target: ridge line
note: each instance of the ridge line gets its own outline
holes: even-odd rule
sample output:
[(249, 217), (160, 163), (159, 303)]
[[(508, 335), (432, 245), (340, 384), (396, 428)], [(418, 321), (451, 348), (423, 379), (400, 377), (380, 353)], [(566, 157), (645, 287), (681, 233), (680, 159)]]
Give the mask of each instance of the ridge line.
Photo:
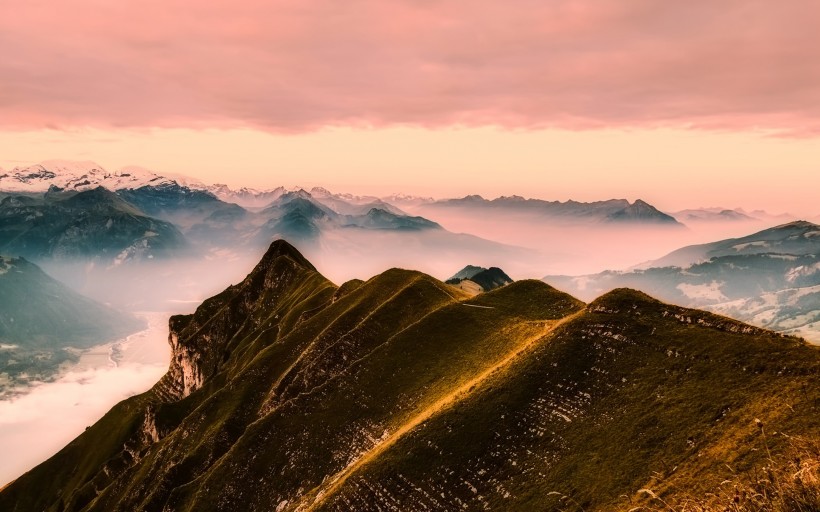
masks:
[(312, 503), (298, 505), (295, 511), (312, 512), (320, 506), (331, 496), (337, 492), (346, 481), (362, 467), (366, 465), (395, 444), (407, 434), (439, 413), (445, 411), (471, 394), (471, 390), (478, 387), (491, 376), (511, 363), (538, 341), (548, 336), (561, 326), (586, 313), (584, 308), (549, 324), (542, 332), (532, 336), (497, 362), (472, 379), (460, 386), (420, 412), (410, 419), (389, 436), (366, 452), (354, 461), (331, 477), (327, 488), (318, 490)]

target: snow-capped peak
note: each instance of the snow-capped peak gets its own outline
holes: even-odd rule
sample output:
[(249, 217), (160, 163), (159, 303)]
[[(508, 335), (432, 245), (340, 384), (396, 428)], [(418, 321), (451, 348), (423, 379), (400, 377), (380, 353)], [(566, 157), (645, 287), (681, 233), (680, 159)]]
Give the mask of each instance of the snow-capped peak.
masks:
[(93, 161), (76, 161), (50, 160), (29, 166), (17, 167), (7, 172), (0, 173), (0, 190), (11, 192), (28, 192), (33, 193), (46, 192), (51, 186), (68, 190), (85, 190), (102, 186), (110, 190), (116, 190), (177, 183), (176, 181), (148, 170), (137, 167), (127, 167), (117, 171), (108, 171)]

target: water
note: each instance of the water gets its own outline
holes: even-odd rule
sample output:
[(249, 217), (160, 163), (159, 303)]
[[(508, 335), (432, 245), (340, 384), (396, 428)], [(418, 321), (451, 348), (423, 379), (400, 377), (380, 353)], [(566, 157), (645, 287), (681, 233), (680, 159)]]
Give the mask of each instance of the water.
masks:
[(147, 321), (148, 326), (145, 330), (124, 338), (83, 351), (77, 363), (67, 366), (53, 382), (34, 384), (7, 400), (0, 400), (0, 487), (19, 476), (55, 453), (97, 420), (119, 401), (147, 390), (166, 372), (170, 358), (170, 348), (168, 344), (168, 313), (146, 312), (136, 314)]

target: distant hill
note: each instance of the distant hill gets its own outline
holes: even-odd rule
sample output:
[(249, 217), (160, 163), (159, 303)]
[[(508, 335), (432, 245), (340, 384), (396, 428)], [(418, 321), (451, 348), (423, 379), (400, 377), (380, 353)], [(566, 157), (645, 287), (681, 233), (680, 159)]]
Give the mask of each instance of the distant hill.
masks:
[(561, 289), (588, 299), (619, 287), (632, 287), (677, 304), (707, 308), (751, 323), (780, 331), (799, 334), (820, 344), (820, 301), (814, 287), (820, 285), (820, 226), (804, 221), (797, 221), (778, 226), (744, 237), (682, 248), (664, 257), (629, 271), (610, 271), (584, 276), (545, 276), (545, 281)]
[[(441, 226), (422, 217), (409, 216), (392, 207), (382, 208), (370, 207), (362, 214), (344, 214), (339, 211), (360, 211), (357, 205), (338, 206), (345, 201), (339, 196), (333, 196), (329, 204), (325, 204), (322, 199), (316, 198), (309, 192), (301, 190), (284, 193), (259, 214), (267, 219), (258, 236), (265, 241), (278, 236), (293, 240), (312, 240), (318, 238), (324, 231), (351, 228), (360, 228), (370, 230), (388, 230), (404, 232), (411, 231), (440, 230)], [(322, 189), (321, 194), (329, 197), (328, 192)]]
[(65, 347), (84, 348), (122, 337), (140, 329), (143, 324), (131, 316), (118, 312), (74, 292), (47, 275), (38, 267), (22, 258), (0, 257), (0, 347), (0, 374), (6, 374), (7, 383), (0, 379), (0, 396), (8, 386), (29, 381), (48, 378), (60, 364), (71, 359), (74, 354), (64, 351)]
[(425, 274), (393, 268), (364, 282), (353, 281), (338, 289), (289, 244), (276, 240), (244, 281), (203, 302), (194, 314), (170, 318), (172, 360), (168, 373), (148, 392), (122, 402), (53, 457), (0, 491), (1, 510), (198, 510), (344, 511), (353, 510), (628, 510), (638, 508), (676, 510), (693, 503), (742, 510), (749, 499), (765, 499), (769, 508), (798, 496), (818, 496), (816, 480), (794, 483), (793, 461), (817, 467), (817, 453), (799, 442), (820, 437), (820, 385), (820, 348), (710, 313), (665, 304), (634, 290), (618, 289), (586, 304), (539, 281), (519, 281), (473, 298)]
[(497, 267), (484, 268), (468, 265), (445, 282), (449, 284), (461, 286), (466, 282), (473, 283), (479, 287), (476, 291), (490, 291), (514, 282), (504, 271)]
[(767, 253), (797, 255), (820, 254), (820, 225), (805, 221), (794, 221), (763, 230), (745, 237), (723, 240), (716, 242), (685, 247), (675, 251), (659, 259), (642, 264), (642, 268), (672, 266), (685, 266), (706, 261), (714, 257), (751, 255)]

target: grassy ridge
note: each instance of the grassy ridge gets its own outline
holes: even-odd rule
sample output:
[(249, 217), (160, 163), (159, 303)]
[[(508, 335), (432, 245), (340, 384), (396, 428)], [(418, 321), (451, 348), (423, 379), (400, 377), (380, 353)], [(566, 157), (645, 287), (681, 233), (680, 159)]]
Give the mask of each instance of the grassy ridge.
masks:
[(350, 282), (338, 288), (325, 279), (289, 245), (277, 241), (246, 280), (205, 302), (193, 316), (171, 318), (176, 350), (170, 371), (150, 393), (125, 401), (64, 450), (0, 493), (1, 510), (455, 510), (627, 509), (717, 488), (730, 468), (738, 478), (788, 449), (785, 435), (762, 436), (755, 418), (783, 433), (814, 438), (820, 433), (818, 377), (820, 353), (802, 342), (707, 313), (669, 306), (633, 290), (617, 290), (587, 305), (538, 281), (521, 281), (475, 297), (418, 272), (392, 269), (365, 282)]

